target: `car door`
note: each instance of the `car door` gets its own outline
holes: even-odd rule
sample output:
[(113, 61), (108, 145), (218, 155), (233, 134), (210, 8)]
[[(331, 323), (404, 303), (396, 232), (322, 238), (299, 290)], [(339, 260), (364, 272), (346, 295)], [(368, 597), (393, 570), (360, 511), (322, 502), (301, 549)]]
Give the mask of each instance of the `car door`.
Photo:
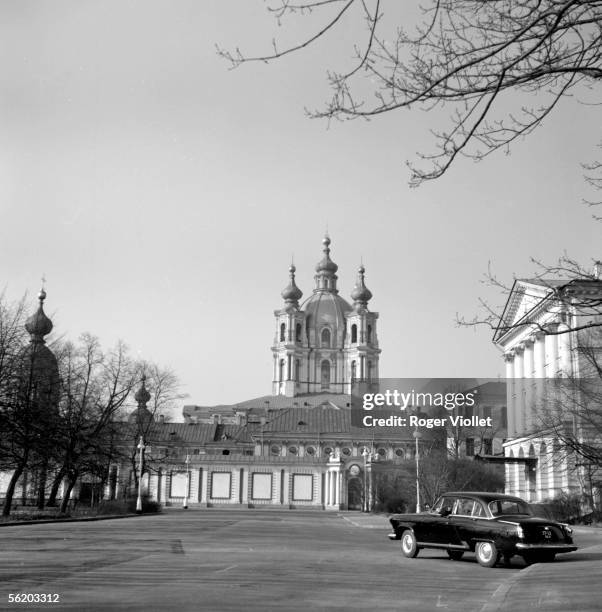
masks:
[[(437, 504), (434, 509), (435, 515), (430, 523), (430, 527), (428, 535), (428, 539), (423, 540), (432, 543), (444, 545), (448, 544), (452, 536), (452, 532), (451, 517), (457, 498), (453, 496), (444, 496)], [(443, 510), (449, 511), (449, 515), (443, 516), (439, 513)]]
[(483, 531), (484, 527), (487, 523), (485, 510), (480, 501), (469, 498), (460, 498), (455, 506), (451, 519), (453, 530), (452, 539), (451, 543), (458, 546), (468, 544)]
[(450, 517), (451, 526), (449, 543), (457, 546), (461, 546), (470, 539), (475, 527), (475, 519), (473, 515), (473, 511), (476, 503), (474, 499), (467, 497), (459, 497), (455, 504), (454, 509)]

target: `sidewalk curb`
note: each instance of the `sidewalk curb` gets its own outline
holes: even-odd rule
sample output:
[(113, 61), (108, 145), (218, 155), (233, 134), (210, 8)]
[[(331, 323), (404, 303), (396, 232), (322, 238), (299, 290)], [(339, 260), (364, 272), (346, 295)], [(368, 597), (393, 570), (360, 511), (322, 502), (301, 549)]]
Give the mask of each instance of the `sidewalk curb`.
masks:
[(144, 516), (159, 515), (162, 513), (148, 513), (144, 514), (109, 515), (104, 516), (82, 517), (67, 518), (28, 520), (20, 521), (4, 522), (0, 523), (0, 527), (6, 527), (28, 525), (58, 523), (81, 522), (87, 522), (107, 520), (130, 518)]
[[(339, 517), (358, 528), (369, 529), (387, 529), (388, 523), (388, 518), (383, 516), (383, 521), (386, 521), (386, 523), (382, 525), (371, 525), (363, 524), (359, 522), (353, 520), (344, 514), (338, 513)], [(370, 516), (369, 514), (365, 516)]]
[(497, 612), (502, 609), (503, 604), (506, 600), (509, 593), (514, 585), (521, 577), (526, 575), (533, 571), (537, 566), (535, 563), (510, 576), (503, 581), (494, 592), (489, 601), (483, 605), (479, 612)]

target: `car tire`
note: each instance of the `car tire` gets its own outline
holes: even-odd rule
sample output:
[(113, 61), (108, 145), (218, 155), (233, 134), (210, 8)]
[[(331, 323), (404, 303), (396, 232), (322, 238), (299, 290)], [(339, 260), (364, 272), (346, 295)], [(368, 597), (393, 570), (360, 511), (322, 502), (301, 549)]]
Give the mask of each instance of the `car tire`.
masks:
[(498, 560), (499, 554), (496, 545), (491, 542), (477, 542), (475, 549), (476, 557), (478, 562), (481, 566), (491, 568), (495, 566)]
[(464, 555), (464, 551), (460, 550), (447, 550), (447, 553), (450, 560), (452, 560), (456, 561), (462, 559), (463, 555)]
[(415, 558), (418, 554), (419, 550), (416, 539), (414, 533), (410, 530), (406, 530), (402, 533), (401, 540), (401, 544), (402, 554), (406, 557), (411, 558)]

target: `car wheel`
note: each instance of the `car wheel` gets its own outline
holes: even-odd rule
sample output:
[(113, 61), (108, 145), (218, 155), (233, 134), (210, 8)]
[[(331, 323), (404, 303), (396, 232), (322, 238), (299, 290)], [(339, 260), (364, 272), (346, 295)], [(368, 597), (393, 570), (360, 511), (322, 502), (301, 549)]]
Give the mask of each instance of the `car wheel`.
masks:
[(401, 540), (401, 546), (403, 555), (409, 558), (415, 558), (418, 554), (419, 551), (414, 533), (409, 530), (405, 530), (402, 535)]
[(477, 560), (481, 566), (491, 568), (497, 563), (499, 554), (496, 545), (490, 542), (478, 542), (475, 549)]
[(464, 553), (464, 551), (458, 550), (447, 550), (448, 557), (452, 560), (459, 560), (463, 557)]

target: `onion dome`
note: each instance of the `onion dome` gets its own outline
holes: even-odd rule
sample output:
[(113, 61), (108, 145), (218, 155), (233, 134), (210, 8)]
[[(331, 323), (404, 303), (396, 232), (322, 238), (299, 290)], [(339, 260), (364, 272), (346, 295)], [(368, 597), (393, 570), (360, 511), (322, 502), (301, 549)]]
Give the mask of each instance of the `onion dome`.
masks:
[(140, 387), (134, 396), (138, 406), (129, 416), (129, 422), (137, 426), (139, 430), (146, 429), (154, 420), (152, 413), (148, 409), (146, 405), (150, 399), (151, 395), (145, 386), (146, 376), (143, 375)]
[(324, 247), (323, 251), (324, 255), (322, 259), (318, 263), (315, 268), (316, 272), (329, 272), (333, 274), (337, 272), (339, 266), (330, 259), (330, 248), (331, 240), (327, 234), (322, 241)]
[(40, 342), (44, 343), (43, 337), (51, 332), (53, 328), (52, 322), (45, 314), (43, 308), (43, 303), (46, 298), (46, 293), (43, 288), (38, 295), (39, 303), (38, 310), (26, 320), (25, 328), (31, 336), (31, 340), (35, 342)]
[(365, 268), (361, 264), (358, 270), (358, 275), (356, 283), (351, 293), (351, 296), (354, 301), (354, 305), (356, 309), (360, 307), (366, 308), (368, 301), (373, 297), (371, 292), (365, 285), (364, 278)]
[(150, 392), (145, 387), (146, 376), (143, 374), (140, 388), (139, 388), (134, 397), (140, 408), (145, 407), (148, 401), (150, 400), (151, 396)]
[(297, 286), (295, 282), (295, 277), (296, 267), (292, 263), (289, 269), (290, 279), (289, 283), (281, 293), (282, 298), (284, 299), (286, 303), (291, 305), (298, 306), (298, 300), (302, 297), (303, 293)]

